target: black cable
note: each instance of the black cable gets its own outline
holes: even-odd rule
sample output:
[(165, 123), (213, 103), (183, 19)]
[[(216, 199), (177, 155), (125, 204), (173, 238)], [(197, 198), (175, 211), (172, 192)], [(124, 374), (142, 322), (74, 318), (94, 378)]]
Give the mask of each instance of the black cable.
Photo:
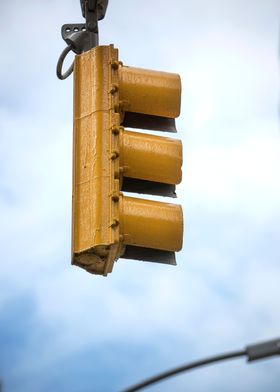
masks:
[(176, 375), (185, 371), (193, 369), (202, 366), (221, 361), (228, 359), (236, 358), (241, 356), (245, 356), (247, 354), (245, 350), (241, 351), (238, 351), (230, 353), (212, 357), (190, 363), (173, 369), (162, 373), (156, 376), (150, 378), (146, 380), (127, 389), (123, 390), (123, 392), (134, 392), (158, 382), (162, 380)]
[(246, 347), (246, 349), (225, 354), (218, 355), (184, 365), (162, 373), (148, 379), (129, 388), (122, 391), (123, 392), (134, 392), (144, 388), (158, 382), (162, 380), (178, 374), (198, 367), (207, 365), (225, 360), (236, 358), (243, 356), (247, 356), (248, 361), (252, 361), (265, 358), (276, 355), (280, 355), (280, 339), (276, 339), (267, 342), (251, 345)]

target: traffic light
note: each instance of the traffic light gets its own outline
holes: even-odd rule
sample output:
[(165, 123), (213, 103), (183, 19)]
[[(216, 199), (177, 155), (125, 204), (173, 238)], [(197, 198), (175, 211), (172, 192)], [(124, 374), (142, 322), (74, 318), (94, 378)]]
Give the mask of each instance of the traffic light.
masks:
[(119, 257), (175, 264), (175, 252), (182, 248), (183, 224), (182, 208), (178, 205), (128, 196), (122, 192), (143, 193), (162, 196), (175, 196), (175, 185), (181, 182), (182, 150), (181, 141), (165, 137), (131, 131), (125, 128), (133, 128), (176, 132), (174, 119), (180, 115), (181, 85), (179, 75), (124, 66), (118, 59), (118, 50), (111, 46), (100, 46), (76, 56), (74, 68), (74, 132), (73, 175), (72, 263), (79, 266), (92, 273), (106, 276), (112, 269), (114, 263)]

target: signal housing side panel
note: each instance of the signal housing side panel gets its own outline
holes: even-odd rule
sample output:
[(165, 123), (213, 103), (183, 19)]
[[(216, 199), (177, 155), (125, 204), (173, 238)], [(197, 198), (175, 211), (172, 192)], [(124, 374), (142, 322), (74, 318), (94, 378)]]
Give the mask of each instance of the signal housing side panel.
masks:
[(118, 57), (117, 51), (110, 46), (101, 46), (77, 56), (75, 60), (74, 79), (74, 133), (73, 178), (72, 248), (72, 263), (81, 266), (90, 272), (105, 275), (112, 270), (113, 263), (117, 256), (117, 245), (119, 234), (118, 227), (114, 224), (118, 219), (118, 208), (114, 207), (111, 196), (118, 188), (118, 183), (114, 177), (118, 164), (117, 160), (112, 159), (113, 142), (111, 128), (112, 122), (120, 120), (114, 118), (114, 98), (110, 91), (112, 83), (113, 73), (110, 63), (112, 57)]

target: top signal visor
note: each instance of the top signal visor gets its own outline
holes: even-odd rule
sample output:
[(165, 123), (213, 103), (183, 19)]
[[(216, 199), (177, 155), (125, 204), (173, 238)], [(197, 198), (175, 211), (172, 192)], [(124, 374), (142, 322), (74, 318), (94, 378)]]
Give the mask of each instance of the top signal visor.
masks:
[(120, 92), (119, 97), (124, 114), (122, 119), (124, 127), (127, 127), (171, 132), (177, 132), (175, 124), (175, 119), (180, 115), (181, 97), (181, 83), (180, 76), (177, 74), (143, 69), (126, 66), (122, 66), (119, 70), (119, 82)]

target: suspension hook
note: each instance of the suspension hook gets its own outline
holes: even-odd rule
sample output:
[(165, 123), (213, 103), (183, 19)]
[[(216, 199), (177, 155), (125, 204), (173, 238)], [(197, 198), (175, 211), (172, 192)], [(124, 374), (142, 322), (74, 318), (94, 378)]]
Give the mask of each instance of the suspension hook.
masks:
[(62, 26), (61, 31), (62, 37), (68, 46), (64, 49), (59, 58), (56, 69), (57, 77), (62, 80), (66, 79), (73, 72), (74, 66), (74, 61), (66, 72), (62, 74), (62, 69), (64, 61), (67, 55), (71, 50), (78, 55), (97, 46), (99, 42), (98, 35), (98, 21), (104, 18), (107, 8), (108, 0), (80, 0), (82, 14), (86, 21), (86, 24), (66, 24)]

